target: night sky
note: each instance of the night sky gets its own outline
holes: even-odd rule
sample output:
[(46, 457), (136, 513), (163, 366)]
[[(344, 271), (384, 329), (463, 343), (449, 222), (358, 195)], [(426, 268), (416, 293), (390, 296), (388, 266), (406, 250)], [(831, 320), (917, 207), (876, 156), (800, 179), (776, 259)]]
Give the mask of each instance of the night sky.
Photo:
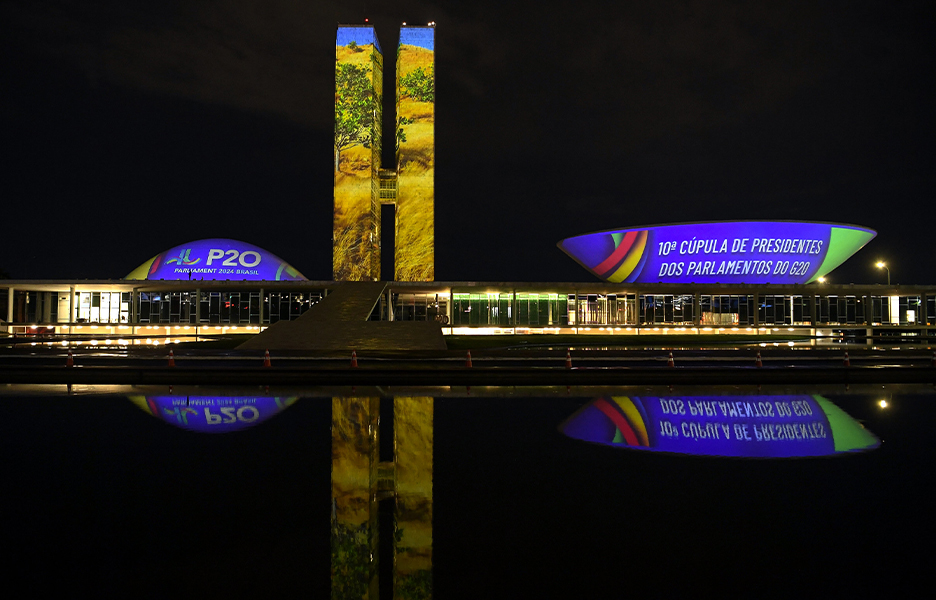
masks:
[(0, 5), (0, 129), (3, 233), (0, 237), (0, 270), (17, 279), (120, 278), (156, 253), (198, 238), (225, 237), (248, 241), (285, 258), (311, 279), (331, 280), (332, 143), (335, 27), (340, 23), (361, 23), (366, 15), (378, 31), (391, 84), (399, 24), (436, 22), (436, 280), (597, 281), (555, 246), (560, 239), (590, 231), (661, 223), (729, 219), (794, 219), (854, 223), (878, 230), (878, 237), (829, 277), (833, 283), (885, 282), (873, 261), (887, 260), (894, 283), (935, 283), (936, 252), (930, 237), (934, 222), (934, 1), (837, 1), (612, 3), (583, 0), (576, 3), (245, 0), (167, 0), (156, 2), (7, 1)]

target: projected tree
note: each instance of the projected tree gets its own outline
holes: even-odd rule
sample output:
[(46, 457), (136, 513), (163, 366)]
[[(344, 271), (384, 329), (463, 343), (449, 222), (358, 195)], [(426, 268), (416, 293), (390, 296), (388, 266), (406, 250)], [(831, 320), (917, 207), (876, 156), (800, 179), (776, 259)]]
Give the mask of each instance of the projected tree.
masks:
[(337, 63), (336, 67), (335, 138), (334, 142), (335, 156), (335, 172), (340, 171), (340, 157), (343, 150), (359, 144), (368, 145), (370, 141), (370, 132), (374, 122), (375, 108), (375, 98), (368, 75), (372, 71), (368, 68), (346, 63)]
[(416, 101), (423, 102), (434, 102), (434, 65), (431, 65), (426, 69), (418, 67), (400, 79), (400, 84), (405, 90), (407, 96)]

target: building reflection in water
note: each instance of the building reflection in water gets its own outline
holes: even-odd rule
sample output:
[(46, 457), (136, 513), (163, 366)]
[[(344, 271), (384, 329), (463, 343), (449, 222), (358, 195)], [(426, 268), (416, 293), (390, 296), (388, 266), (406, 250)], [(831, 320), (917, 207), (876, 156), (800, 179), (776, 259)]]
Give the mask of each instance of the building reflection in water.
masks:
[(128, 399), (149, 414), (166, 422), (184, 429), (207, 433), (223, 433), (237, 431), (260, 424), (275, 415), (295, 402), (297, 397), (247, 396), (201, 396), (179, 395), (153, 396), (131, 395)]
[[(380, 462), (380, 398), (332, 398), (332, 448), (331, 595), (334, 599), (378, 598), (382, 587), (379, 574), (392, 572), (394, 599), (429, 599), (432, 594), (432, 499), (433, 447), (433, 397), (399, 397), (384, 400), (393, 402), (393, 461)], [(381, 501), (389, 501), (393, 506), (391, 527), (379, 523)], [(392, 535), (392, 545), (379, 539), (379, 531)], [(392, 569), (380, 569), (380, 559), (393, 561)], [(380, 548), (393, 547), (389, 555), (381, 556)]]
[(694, 455), (769, 458), (824, 456), (875, 449), (880, 445), (880, 439), (826, 398), (816, 395), (690, 396), (674, 396), (667, 397), (608, 396), (594, 400), (560, 424), (560, 431), (570, 437), (604, 445)]

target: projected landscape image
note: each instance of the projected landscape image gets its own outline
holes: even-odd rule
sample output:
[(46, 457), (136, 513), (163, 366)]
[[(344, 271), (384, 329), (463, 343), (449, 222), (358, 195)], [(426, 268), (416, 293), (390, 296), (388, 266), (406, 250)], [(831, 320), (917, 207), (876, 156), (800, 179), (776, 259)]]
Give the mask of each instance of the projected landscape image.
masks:
[(434, 129), (435, 112), (434, 27), (410, 27), (401, 29), (397, 65), (397, 155), (398, 191), (396, 220), (397, 226), (395, 245), (395, 279), (399, 281), (432, 281), (434, 277)]
[(382, 110), (382, 56), (373, 27), (340, 27), (337, 35), (336, 52), (334, 171), (333, 274), (335, 280), (371, 280), (379, 278), (379, 206), (372, 190), (376, 183), (380, 162), (380, 145)]

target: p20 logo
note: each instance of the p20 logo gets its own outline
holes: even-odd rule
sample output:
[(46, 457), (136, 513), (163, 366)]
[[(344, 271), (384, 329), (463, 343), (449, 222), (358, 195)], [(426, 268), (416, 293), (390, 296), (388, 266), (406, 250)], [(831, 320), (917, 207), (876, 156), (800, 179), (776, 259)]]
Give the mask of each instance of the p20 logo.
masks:
[(208, 255), (206, 266), (211, 265), (213, 261), (228, 256), (221, 264), (223, 266), (235, 267), (239, 265), (243, 267), (256, 267), (261, 261), (261, 257), (259, 253), (255, 251), (249, 251), (239, 252), (238, 250), (232, 249), (225, 251), (221, 249), (210, 249)]

